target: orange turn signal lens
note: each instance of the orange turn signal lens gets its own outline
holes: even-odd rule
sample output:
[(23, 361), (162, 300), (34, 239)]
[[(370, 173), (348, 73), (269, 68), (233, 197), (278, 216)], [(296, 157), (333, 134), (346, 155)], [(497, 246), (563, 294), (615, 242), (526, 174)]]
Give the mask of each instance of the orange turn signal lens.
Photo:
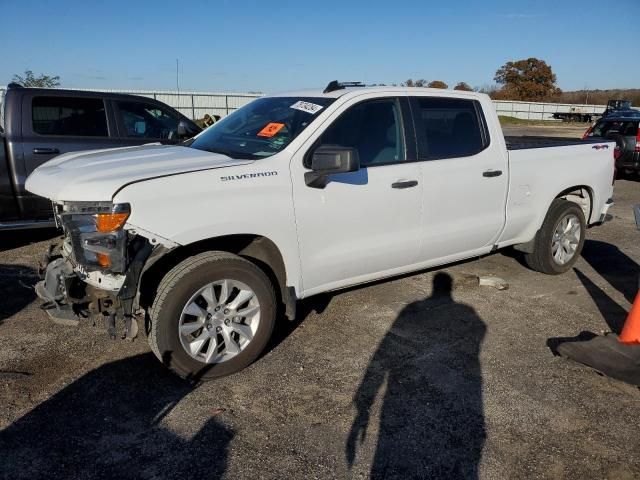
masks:
[(97, 231), (102, 232), (111, 232), (120, 228), (124, 225), (129, 215), (128, 211), (124, 213), (102, 213), (96, 215), (96, 223)]
[(100, 253), (96, 253), (96, 258), (97, 262), (101, 267), (105, 268), (110, 267), (111, 263), (110, 257), (108, 255)]

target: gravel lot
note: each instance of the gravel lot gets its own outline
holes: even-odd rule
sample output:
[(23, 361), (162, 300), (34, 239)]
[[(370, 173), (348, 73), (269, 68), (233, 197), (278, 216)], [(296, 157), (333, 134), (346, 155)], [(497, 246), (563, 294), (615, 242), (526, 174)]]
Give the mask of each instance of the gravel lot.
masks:
[[(553, 355), (546, 344), (550, 339), (575, 336), (582, 331), (619, 331), (636, 292), (640, 249), (631, 207), (640, 201), (640, 185), (634, 181), (617, 181), (612, 222), (589, 231), (583, 255), (572, 272), (553, 278), (528, 270), (510, 249), (479, 259), (304, 301), (297, 322), (283, 321), (272, 347), (256, 364), (233, 376), (193, 387), (172, 376), (152, 356), (143, 337), (132, 343), (109, 340), (103, 328), (85, 324), (75, 328), (50, 324), (31, 290), (37, 261), (54, 232), (21, 232), (0, 236), (0, 478), (121, 478), (172, 479), (182, 475), (203, 478), (489, 478), (604, 478), (620, 480), (640, 478), (640, 390), (600, 376), (592, 370)], [(510, 283), (508, 291), (475, 285), (473, 275), (496, 275)], [(453, 279), (453, 292), (447, 292), (448, 280)]]

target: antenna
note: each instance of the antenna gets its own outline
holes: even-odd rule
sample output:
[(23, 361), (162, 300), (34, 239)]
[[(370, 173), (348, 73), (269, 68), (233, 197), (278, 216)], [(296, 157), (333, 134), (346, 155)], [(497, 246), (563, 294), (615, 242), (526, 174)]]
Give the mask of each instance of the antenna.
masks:
[(179, 86), (179, 59), (176, 59), (176, 83), (177, 93), (179, 94), (180, 89)]
[(584, 88), (586, 92), (585, 104), (588, 104), (589, 92), (589, 86), (587, 85), (586, 84)]

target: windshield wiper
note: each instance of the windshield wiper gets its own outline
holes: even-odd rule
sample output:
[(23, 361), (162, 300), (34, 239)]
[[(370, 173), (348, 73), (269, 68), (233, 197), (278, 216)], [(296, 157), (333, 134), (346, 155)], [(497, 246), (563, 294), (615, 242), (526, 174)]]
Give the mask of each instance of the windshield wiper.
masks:
[(235, 152), (231, 150), (218, 148), (203, 148), (201, 149), (209, 152), (221, 154), (229, 157), (233, 159), (255, 159), (256, 157), (255, 155), (247, 153), (245, 154), (239, 152)]

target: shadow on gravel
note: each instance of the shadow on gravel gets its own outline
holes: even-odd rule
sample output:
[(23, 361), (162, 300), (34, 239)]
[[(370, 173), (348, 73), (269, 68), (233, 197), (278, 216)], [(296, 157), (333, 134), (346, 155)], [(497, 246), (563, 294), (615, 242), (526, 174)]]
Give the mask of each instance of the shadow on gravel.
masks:
[(483, 412), (481, 370), (478, 357), (486, 328), (484, 323), (472, 307), (455, 302), (451, 297), (452, 279), (448, 274), (440, 272), (435, 275), (432, 297), (408, 305), (400, 314), (377, 349), (354, 398), (358, 413), (352, 425), (345, 447), (346, 458), (350, 467), (355, 463), (358, 447), (364, 440), (371, 425), (370, 413), (377, 396), (383, 392), (377, 447), (371, 469), (371, 478), (456, 478), (478, 479), (478, 467), (486, 435)]
[(589, 294), (597, 307), (610, 330), (616, 334), (620, 333), (626, 319), (627, 311), (623, 308), (615, 301), (603, 290), (578, 269), (574, 267), (574, 272), (583, 285), (585, 289)]
[[(167, 479), (182, 478), (220, 479), (226, 469), (228, 447), (234, 433), (213, 418), (214, 411), (201, 429), (188, 438), (174, 433), (163, 425), (163, 420), (182, 399), (193, 390), (188, 384), (166, 371), (152, 354), (148, 353), (109, 363), (88, 373), (39, 405), (0, 433), (0, 462), (3, 478), (62, 478), (77, 479), (116, 478), (120, 479), (139, 478)], [(191, 425), (199, 425), (202, 421), (185, 411)]]
[(617, 290), (624, 295), (629, 302), (633, 302), (638, 289), (638, 279), (639, 267), (636, 262), (620, 250), (617, 246), (604, 242), (592, 240), (586, 240), (583, 248), (582, 257), (604, 278)]
[(12, 264), (0, 264), (0, 292), (2, 292), (0, 298), (0, 326), (8, 318), (19, 312), (37, 298), (33, 289), (38, 280), (37, 272), (32, 268), (24, 265)]
[[(52, 240), (61, 235), (60, 231), (53, 229), (45, 228), (47, 229), (19, 230), (0, 232), (0, 252), (47, 240)], [(45, 254), (44, 250), (41, 254)]]

